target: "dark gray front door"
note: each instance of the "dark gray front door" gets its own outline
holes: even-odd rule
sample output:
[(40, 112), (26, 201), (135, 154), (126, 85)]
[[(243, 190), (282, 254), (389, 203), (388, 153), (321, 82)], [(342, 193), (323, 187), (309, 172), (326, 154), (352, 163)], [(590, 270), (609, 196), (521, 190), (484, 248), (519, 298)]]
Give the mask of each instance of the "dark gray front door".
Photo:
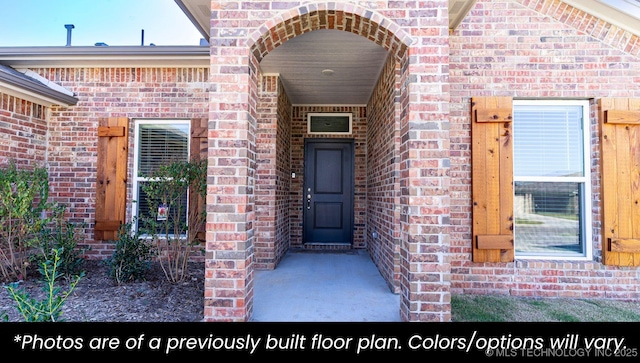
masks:
[(353, 142), (349, 140), (341, 140), (337, 139), (329, 140), (307, 139), (305, 143), (305, 174), (304, 199), (304, 243), (352, 243), (353, 235), (353, 205), (354, 171)]

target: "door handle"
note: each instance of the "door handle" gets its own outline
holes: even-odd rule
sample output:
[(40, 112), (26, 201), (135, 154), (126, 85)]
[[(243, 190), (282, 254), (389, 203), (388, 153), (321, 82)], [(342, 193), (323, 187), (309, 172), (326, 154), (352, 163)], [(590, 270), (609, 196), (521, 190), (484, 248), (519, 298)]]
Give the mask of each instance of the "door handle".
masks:
[(311, 198), (312, 198), (311, 193), (311, 188), (308, 188), (307, 193), (307, 198), (306, 196), (307, 202), (307, 209), (310, 210)]

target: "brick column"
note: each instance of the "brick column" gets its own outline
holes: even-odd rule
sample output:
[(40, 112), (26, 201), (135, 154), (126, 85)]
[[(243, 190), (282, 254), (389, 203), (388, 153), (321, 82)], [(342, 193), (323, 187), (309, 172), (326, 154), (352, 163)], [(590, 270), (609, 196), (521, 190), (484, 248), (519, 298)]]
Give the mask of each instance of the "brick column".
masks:
[[(210, 119), (209, 142), (205, 282), (205, 321), (246, 321), (250, 319), (252, 310), (253, 258), (253, 243), (255, 147), (255, 106), (256, 72), (251, 63), (252, 57), (248, 49), (240, 40), (218, 37), (214, 28), (211, 40)], [(211, 17), (217, 17), (215, 9)]]
[(276, 262), (275, 245), (277, 218), (276, 202), (277, 160), (278, 97), (279, 76), (275, 75), (261, 76), (260, 82), (258, 116), (257, 122), (258, 126), (256, 144), (257, 150), (255, 200), (256, 219), (255, 224), (255, 267), (259, 269), (274, 269)]
[(420, 25), (405, 30), (413, 35), (413, 42), (409, 49), (408, 82), (408, 100), (404, 100), (408, 110), (402, 119), (401, 170), (402, 244), (401, 248), (402, 262), (402, 286), (401, 313), (404, 319), (410, 321), (450, 321), (450, 300), (449, 211), (450, 204), (449, 189), (449, 99), (448, 68), (449, 64), (448, 31), (448, 1), (431, 1), (428, 8), (412, 9), (406, 13), (416, 18), (408, 23)]

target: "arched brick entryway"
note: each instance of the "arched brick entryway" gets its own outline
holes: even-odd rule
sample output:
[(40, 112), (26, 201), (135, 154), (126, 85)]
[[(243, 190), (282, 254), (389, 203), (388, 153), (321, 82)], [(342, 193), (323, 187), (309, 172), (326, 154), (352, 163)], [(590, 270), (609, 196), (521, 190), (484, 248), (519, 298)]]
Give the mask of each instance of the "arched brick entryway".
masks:
[[(401, 317), (408, 321), (449, 321), (448, 262), (448, 201), (444, 192), (448, 185), (448, 110), (446, 106), (448, 91), (443, 81), (447, 76), (446, 22), (436, 21), (422, 33), (409, 36), (399, 24), (371, 9), (341, 2), (325, 2), (309, 4), (276, 14), (254, 29), (245, 27), (254, 22), (231, 20), (246, 17), (239, 12), (215, 7), (213, 15), (211, 47), (212, 61), (212, 87), (209, 140), (209, 179), (205, 299), (205, 321), (245, 321), (250, 319), (252, 310), (253, 272), (256, 254), (270, 254), (275, 265), (287, 245), (265, 236), (278, 235), (278, 219), (287, 218), (277, 211), (278, 190), (260, 189), (263, 178), (276, 178), (287, 168), (278, 166), (278, 137), (260, 138), (260, 127), (277, 128), (283, 116), (277, 112), (270, 116), (257, 109), (260, 103), (286, 104), (276, 77), (260, 77), (258, 65), (261, 59), (279, 45), (296, 36), (319, 29), (333, 29), (355, 33), (386, 48), (392, 56), (387, 78), (379, 82), (391, 82), (391, 94), (382, 92), (373, 97), (393, 103), (392, 112), (378, 112), (377, 118), (393, 126), (386, 130), (386, 145), (392, 145), (393, 169), (388, 177), (396, 189), (387, 216), (392, 226), (388, 235), (390, 247), (380, 250), (377, 265), (387, 264), (389, 269), (387, 280), (401, 295)], [(260, 150), (275, 149), (266, 162), (257, 163)], [(273, 208), (274, 213), (265, 213), (257, 208)], [(432, 82), (426, 88), (420, 82)], [(421, 9), (404, 9), (408, 12)]]

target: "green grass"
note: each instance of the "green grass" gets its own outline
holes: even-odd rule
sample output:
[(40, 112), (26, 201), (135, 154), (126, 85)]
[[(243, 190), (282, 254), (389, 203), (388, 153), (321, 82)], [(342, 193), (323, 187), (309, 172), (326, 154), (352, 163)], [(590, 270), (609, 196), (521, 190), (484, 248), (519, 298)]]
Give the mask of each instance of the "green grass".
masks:
[(466, 296), (462, 297), (453, 297), (451, 302), (452, 310), (461, 321), (496, 322), (509, 321), (510, 311), (516, 306), (510, 301), (499, 297), (489, 296)]
[(452, 295), (452, 321), (465, 322), (576, 322), (640, 322), (640, 302), (623, 301), (599, 299), (530, 298), (496, 295)]

